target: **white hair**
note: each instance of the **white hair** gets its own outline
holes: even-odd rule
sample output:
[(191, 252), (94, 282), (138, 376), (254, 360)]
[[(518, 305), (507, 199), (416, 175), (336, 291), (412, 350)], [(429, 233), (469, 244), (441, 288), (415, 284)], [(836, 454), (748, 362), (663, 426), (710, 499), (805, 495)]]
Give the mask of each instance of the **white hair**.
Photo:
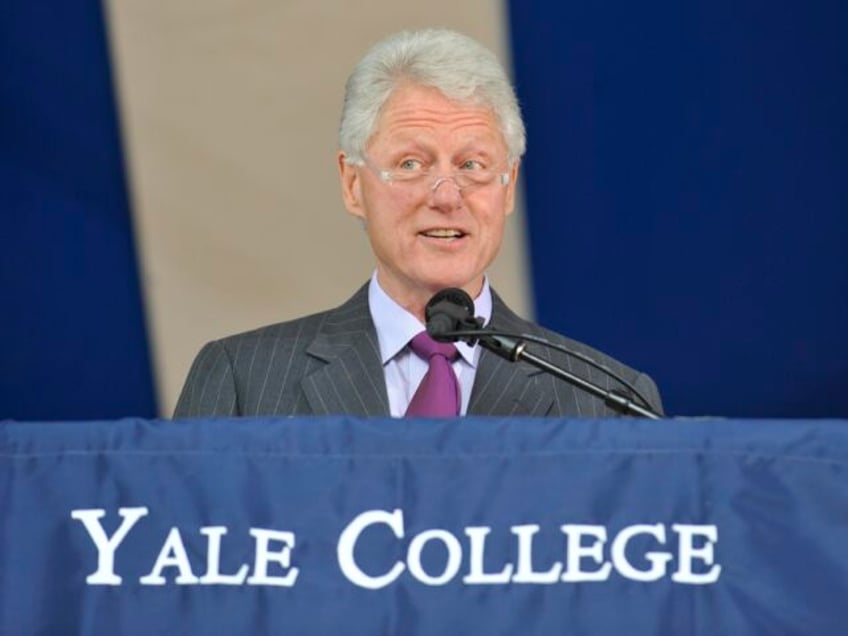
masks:
[(402, 85), (410, 83), (435, 88), (450, 100), (469, 103), (491, 109), (497, 120), (506, 144), (511, 162), (519, 159), (525, 151), (525, 130), (515, 94), (503, 68), (493, 53), (468, 36), (446, 29), (427, 29), (418, 31), (404, 31), (388, 37), (374, 45), (357, 65), (347, 80), (339, 134), (339, 143), (348, 163), (361, 163), (364, 159), (366, 145), (375, 131), (382, 108), (394, 91)]

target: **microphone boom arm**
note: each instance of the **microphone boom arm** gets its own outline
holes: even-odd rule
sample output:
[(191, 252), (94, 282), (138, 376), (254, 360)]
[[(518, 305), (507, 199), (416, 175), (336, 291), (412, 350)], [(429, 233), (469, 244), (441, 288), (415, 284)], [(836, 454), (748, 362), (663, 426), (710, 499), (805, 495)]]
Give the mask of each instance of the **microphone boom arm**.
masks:
[(610, 407), (624, 414), (645, 417), (651, 419), (661, 419), (658, 414), (633, 402), (630, 398), (618, 392), (601, 388), (597, 385), (567, 371), (531, 353), (526, 350), (526, 342), (520, 339), (505, 336), (490, 334), (479, 330), (460, 330), (441, 333), (441, 337), (449, 338), (466, 339), (472, 344), (476, 341), (483, 347), (503, 358), (512, 362), (522, 360), (601, 399)]

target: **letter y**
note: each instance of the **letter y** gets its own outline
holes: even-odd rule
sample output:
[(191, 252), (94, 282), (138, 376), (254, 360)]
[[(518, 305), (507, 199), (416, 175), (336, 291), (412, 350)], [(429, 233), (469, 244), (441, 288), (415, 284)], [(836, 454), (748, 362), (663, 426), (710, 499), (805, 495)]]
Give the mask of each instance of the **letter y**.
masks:
[(139, 519), (148, 514), (148, 508), (144, 507), (120, 508), (118, 512), (123, 519), (120, 526), (111, 537), (107, 536), (99, 520), (106, 515), (104, 509), (80, 509), (71, 511), (71, 517), (81, 521), (85, 527), (98, 552), (98, 565), (97, 570), (86, 578), (86, 582), (91, 585), (97, 584), (104, 585), (121, 585), (122, 578), (114, 573), (114, 556), (117, 549), (126, 536)]

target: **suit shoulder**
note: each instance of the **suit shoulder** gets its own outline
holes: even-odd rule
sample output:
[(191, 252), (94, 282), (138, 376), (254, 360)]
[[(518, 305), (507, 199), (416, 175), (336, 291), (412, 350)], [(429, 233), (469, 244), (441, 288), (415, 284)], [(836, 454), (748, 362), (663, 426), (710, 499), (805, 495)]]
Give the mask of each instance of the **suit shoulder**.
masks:
[[(602, 365), (607, 366), (617, 371), (624, 371), (635, 376), (638, 372), (612, 357), (591, 346), (530, 321), (520, 317), (516, 314), (498, 298), (494, 306), (493, 326), (518, 333), (534, 336), (588, 357)], [(569, 354), (555, 350), (552, 354), (555, 358)]]
[(557, 365), (608, 389), (617, 388), (610, 384), (610, 375), (595, 368), (592, 363), (585, 363), (579, 356), (584, 356), (603, 368), (635, 386), (657, 412), (662, 413), (662, 404), (656, 384), (650, 376), (631, 367), (591, 346), (519, 317), (497, 298), (493, 320), (497, 328), (538, 337), (557, 346), (567, 349), (569, 353), (536, 345), (527, 348)]
[(603, 365), (615, 370), (624, 371), (628, 374), (638, 375), (639, 372), (620, 361), (592, 346), (541, 326), (528, 323), (532, 326), (532, 334), (537, 335), (553, 343), (564, 347), (569, 350), (582, 354)]

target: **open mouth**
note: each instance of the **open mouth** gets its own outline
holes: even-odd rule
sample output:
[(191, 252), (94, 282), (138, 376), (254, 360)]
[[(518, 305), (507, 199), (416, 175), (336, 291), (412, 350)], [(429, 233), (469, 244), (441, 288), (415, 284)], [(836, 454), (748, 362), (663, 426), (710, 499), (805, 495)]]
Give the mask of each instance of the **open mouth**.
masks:
[(433, 229), (421, 232), (421, 235), (431, 238), (447, 240), (453, 240), (462, 238), (467, 235), (460, 230), (452, 229)]

